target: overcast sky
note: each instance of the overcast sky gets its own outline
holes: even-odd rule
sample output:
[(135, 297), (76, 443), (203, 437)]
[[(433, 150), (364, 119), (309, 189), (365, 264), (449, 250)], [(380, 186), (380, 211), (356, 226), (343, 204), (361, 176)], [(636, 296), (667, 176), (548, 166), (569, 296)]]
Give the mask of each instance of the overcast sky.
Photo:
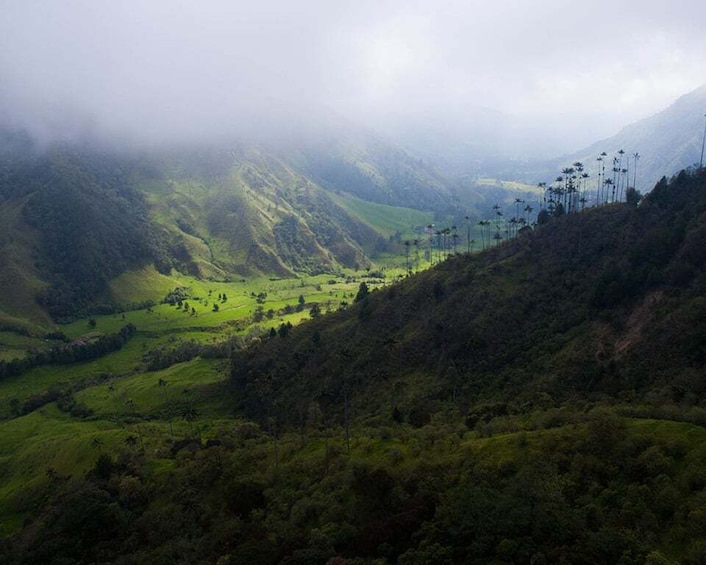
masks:
[(48, 134), (94, 128), (115, 134), (136, 133), (147, 138), (208, 135), (229, 129), (286, 128), (291, 116), (311, 123), (341, 115), (352, 122), (385, 123), (393, 118), (463, 123), (481, 108), (501, 112), (523, 124), (565, 135), (569, 146), (611, 135), (627, 124), (661, 110), (683, 94), (706, 82), (706, 3), (701, 0), (592, 0), (454, 0), (213, 0), (0, 0), (0, 117)]

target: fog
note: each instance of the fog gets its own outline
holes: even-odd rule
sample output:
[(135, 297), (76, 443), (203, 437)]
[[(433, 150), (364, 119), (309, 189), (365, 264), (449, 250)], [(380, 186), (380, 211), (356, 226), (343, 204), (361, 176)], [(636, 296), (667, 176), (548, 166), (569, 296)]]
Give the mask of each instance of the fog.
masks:
[(100, 2), (93, 0), (0, 0), (0, 123), (26, 128), (42, 139), (94, 136), (156, 143), (237, 135), (285, 137), (326, 128), (364, 126), (381, 132), (431, 129), (474, 138), (481, 144), (487, 135), (513, 153), (569, 151), (614, 133), (627, 124), (661, 110), (683, 94), (706, 82), (706, 4), (696, 0), (571, 2), (555, 0), (438, 0), (274, 1), (213, 0), (206, 2), (172, 0)]

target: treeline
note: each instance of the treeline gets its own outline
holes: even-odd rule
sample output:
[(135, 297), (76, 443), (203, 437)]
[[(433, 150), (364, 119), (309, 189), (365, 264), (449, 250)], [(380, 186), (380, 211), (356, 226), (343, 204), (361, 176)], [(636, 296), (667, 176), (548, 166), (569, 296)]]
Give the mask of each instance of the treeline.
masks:
[(242, 339), (238, 337), (232, 337), (224, 341), (216, 343), (201, 343), (194, 340), (184, 340), (172, 347), (164, 346), (150, 350), (143, 358), (148, 371), (155, 371), (167, 368), (175, 364), (189, 361), (197, 357), (217, 359), (226, 359), (231, 357), (241, 346)]
[(0, 379), (19, 375), (35, 367), (52, 364), (68, 364), (96, 359), (114, 351), (120, 350), (135, 333), (137, 329), (132, 323), (128, 323), (116, 333), (106, 335), (98, 334), (85, 339), (76, 340), (72, 342), (55, 346), (46, 350), (37, 351), (30, 353), (23, 358), (6, 361), (0, 360)]

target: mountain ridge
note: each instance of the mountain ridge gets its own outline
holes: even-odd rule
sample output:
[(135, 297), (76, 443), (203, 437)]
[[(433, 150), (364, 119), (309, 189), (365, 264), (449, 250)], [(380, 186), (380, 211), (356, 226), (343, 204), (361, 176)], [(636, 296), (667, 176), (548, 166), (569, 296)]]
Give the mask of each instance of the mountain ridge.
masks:
[(652, 115), (624, 127), (615, 135), (596, 142), (583, 149), (554, 159), (540, 166), (534, 164), (536, 170), (520, 172), (520, 177), (535, 183), (549, 180), (563, 167), (578, 161), (584, 163), (587, 171), (595, 178), (598, 170), (596, 159), (604, 152), (611, 156), (621, 150), (625, 150), (629, 156), (639, 152), (637, 179), (637, 189), (643, 192), (649, 190), (662, 177), (670, 178), (681, 170), (698, 165), (704, 136), (704, 114), (706, 114), (706, 84), (681, 96), (666, 108)]

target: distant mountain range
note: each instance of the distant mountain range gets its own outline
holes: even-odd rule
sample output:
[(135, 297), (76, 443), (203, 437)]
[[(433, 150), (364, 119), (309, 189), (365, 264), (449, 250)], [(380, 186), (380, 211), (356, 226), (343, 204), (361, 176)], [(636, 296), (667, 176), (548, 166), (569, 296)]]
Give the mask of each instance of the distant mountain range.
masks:
[(548, 162), (531, 164), (524, 168), (516, 168), (513, 176), (531, 183), (551, 181), (562, 168), (578, 161), (584, 163), (588, 173), (595, 177), (598, 168), (596, 159), (604, 151), (610, 158), (622, 149), (630, 156), (638, 152), (636, 188), (642, 192), (649, 191), (660, 178), (664, 176), (668, 178), (683, 169), (699, 164), (706, 120), (706, 84), (678, 99), (671, 105), (662, 111), (627, 126), (612, 137), (598, 141), (586, 148), (571, 154), (559, 157)]

